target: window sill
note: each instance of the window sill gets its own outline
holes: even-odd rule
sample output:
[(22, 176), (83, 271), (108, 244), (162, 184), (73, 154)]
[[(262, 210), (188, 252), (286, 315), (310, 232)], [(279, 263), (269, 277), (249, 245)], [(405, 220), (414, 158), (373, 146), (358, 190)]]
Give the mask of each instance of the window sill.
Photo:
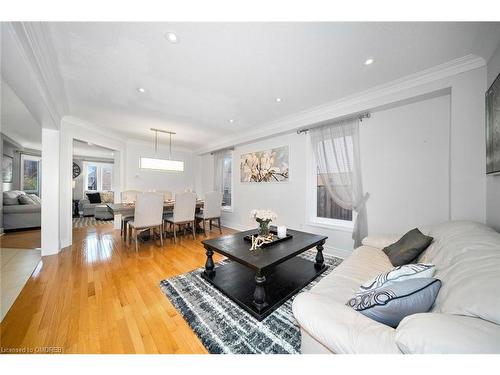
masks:
[(354, 222), (350, 221), (352, 222), (341, 223), (339, 219), (339, 221), (316, 220), (312, 219), (307, 222), (306, 225), (327, 229), (341, 231), (345, 232), (352, 233), (354, 228)]
[(232, 212), (230, 213), (234, 212), (233, 207), (231, 206), (222, 206), (221, 209), (224, 212)]

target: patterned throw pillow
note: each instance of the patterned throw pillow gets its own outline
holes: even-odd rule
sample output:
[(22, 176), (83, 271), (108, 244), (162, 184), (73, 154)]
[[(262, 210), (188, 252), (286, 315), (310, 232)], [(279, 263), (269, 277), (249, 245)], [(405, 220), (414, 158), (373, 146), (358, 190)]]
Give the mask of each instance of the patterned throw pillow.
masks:
[(367, 291), (390, 285), (391, 283), (405, 280), (413, 278), (429, 278), (433, 277), (435, 270), (435, 266), (431, 264), (418, 263), (414, 264), (411, 264), (395, 267), (388, 271), (378, 275), (360, 286), (358, 293), (363, 293)]
[(114, 201), (114, 195), (112, 191), (104, 191), (100, 192), (101, 199), (101, 203), (113, 203)]
[(397, 282), (382, 288), (374, 289), (357, 295), (349, 300), (346, 304), (362, 314), (374, 320), (392, 327), (397, 327), (401, 320), (410, 315), (418, 313), (424, 313), (429, 311), (434, 303), (441, 286), (441, 281), (434, 278), (417, 278)]
[(40, 197), (35, 194), (28, 194), (29, 197), (37, 204), (41, 204), (41, 201)]

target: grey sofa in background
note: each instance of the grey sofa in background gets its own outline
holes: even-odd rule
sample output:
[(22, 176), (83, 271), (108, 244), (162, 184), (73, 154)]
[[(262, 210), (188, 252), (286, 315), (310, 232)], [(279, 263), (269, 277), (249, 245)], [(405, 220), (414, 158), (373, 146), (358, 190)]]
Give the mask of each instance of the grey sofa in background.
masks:
[[(95, 216), (96, 207), (104, 207), (108, 203), (114, 203), (114, 191), (102, 191), (98, 192), (101, 198), (101, 203), (90, 203), (86, 193), (97, 193), (94, 191), (84, 191), (84, 197), (79, 201), (78, 206), (80, 215), (85, 216)], [(100, 219), (108, 219), (108, 217), (104, 217), (101, 215)], [(113, 214), (112, 216), (111, 213), (109, 219), (113, 218)]]
[(19, 197), (27, 194), (22, 191), (14, 190), (12, 191), (7, 191), (3, 192), (3, 224), (4, 230), (11, 230), (29, 228), (39, 228), (41, 225), (41, 205), (39, 201), (32, 204), (21, 204), (19, 201)]

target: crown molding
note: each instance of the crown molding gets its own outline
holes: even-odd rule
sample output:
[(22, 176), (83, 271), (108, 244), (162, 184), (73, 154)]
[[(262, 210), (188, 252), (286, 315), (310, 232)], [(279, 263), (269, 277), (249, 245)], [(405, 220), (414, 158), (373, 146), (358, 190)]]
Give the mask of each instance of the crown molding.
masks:
[(58, 64), (54, 47), (52, 41), (50, 30), (46, 22), (10, 22), (8, 26), (15, 40), (17, 48), (23, 61), (32, 73), (43, 103), (52, 121), (52, 125), (55, 129), (59, 128), (62, 117), (69, 112), (67, 99), (64, 82), (58, 68)]
[(75, 126), (83, 128), (92, 132), (106, 137), (114, 140), (118, 142), (126, 143), (128, 139), (127, 138), (117, 134), (116, 132), (107, 129), (90, 122), (74, 116), (64, 116), (61, 121), (62, 124), (66, 124)]
[(206, 154), (215, 150), (259, 140), (268, 137), (296, 131), (302, 127), (339, 117), (351, 114), (353, 107), (360, 106), (355, 112), (369, 110), (373, 108), (369, 106), (363, 108), (363, 104), (368, 105), (378, 99), (430, 83), (485, 66), (487, 62), (482, 58), (472, 54), (462, 57), (404, 77), (334, 101), (308, 109), (280, 119), (257, 126), (249, 131), (241, 133), (237, 136), (224, 138), (221, 141), (199, 149), (194, 152), (199, 155)]

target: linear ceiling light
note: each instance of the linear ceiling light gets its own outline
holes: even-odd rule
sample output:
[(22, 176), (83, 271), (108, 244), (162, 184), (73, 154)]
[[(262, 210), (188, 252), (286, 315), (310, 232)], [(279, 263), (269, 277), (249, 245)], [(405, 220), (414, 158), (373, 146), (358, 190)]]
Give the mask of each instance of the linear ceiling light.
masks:
[(140, 159), (140, 169), (147, 169), (163, 171), (167, 171), (184, 172), (184, 162), (182, 161), (171, 160), (172, 156), (172, 135), (175, 135), (177, 133), (159, 129), (151, 128), (151, 129), (155, 134), (155, 154), (157, 153), (158, 147), (158, 132), (165, 133), (169, 134), (169, 159), (152, 158), (142, 157)]

